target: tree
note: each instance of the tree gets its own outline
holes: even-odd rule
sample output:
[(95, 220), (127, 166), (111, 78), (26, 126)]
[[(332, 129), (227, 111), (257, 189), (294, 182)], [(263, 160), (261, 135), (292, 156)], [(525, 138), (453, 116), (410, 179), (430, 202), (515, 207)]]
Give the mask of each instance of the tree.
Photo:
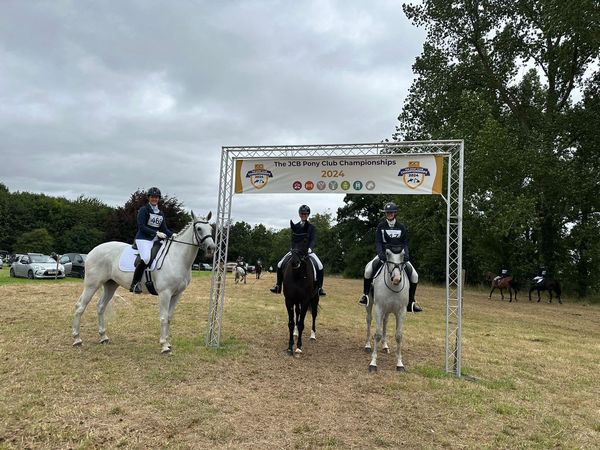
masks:
[(54, 240), (46, 228), (38, 228), (28, 232), (22, 233), (16, 241), (15, 246), (15, 253), (27, 253), (31, 252), (49, 254), (53, 252), (54, 244)]
[[(599, 72), (594, 64), (600, 53), (600, 11), (597, 1), (582, 1), (574, 9), (571, 3), (555, 0), (516, 0), (460, 1), (428, 0), (416, 5), (404, 5), (405, 14), (417, 25), (425, 27), (428, 33), (423, 52), (413, 67), (416, 77), (400, 115), (395, 139), (421, 139), (459, 137), (465, 139), (465, 211), (464, 234), (467, 238), (465, 260), (476, 272), (484, 266), (507, 264), (518, 267), (524, 276), (531, 274), (538, 264), (545, 263), (553, 273), (566, 273), (574, 249), (566, 247), (573, 218), (570, 213), (578, 197), (578, 186), (574, 184), (570, 168), (584, 147), (577, 144), (571, 125), (578, 108), (586, 108), (573, 93), (583, 88), (589, 74)], [(583, 264), (584, 258), (574, 262)]]

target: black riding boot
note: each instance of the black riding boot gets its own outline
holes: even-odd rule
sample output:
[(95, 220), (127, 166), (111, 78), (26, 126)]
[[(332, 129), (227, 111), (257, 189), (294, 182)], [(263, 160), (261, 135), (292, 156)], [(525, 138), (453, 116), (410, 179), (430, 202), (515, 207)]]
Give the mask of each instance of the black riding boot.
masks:
[(409, 302), (407, 306), (407, 311), (415, 313), (423, 311), (421, 310), (423, 309), (416, 305), (415, 299), (415, 295), (417, 286), (417, 283), (412, 283), (411, 281), (409, 288)]
[(277, 270), (277, 278), (276, 285), (270, 289), (271, 292), (277, 294), (281, 293), (281, 288), (283, 277), (283, 272), (282, 268), (278, 267)]
[(326, 296), (326, 294), (322, 287), (323, 286), (324, 274), (324, 270), (317, 270), (317, 272), (316, 276), (317, 280), (316, 280), (318, 288), (319, 296)]
[(147, 266), (142, 259), (138, 264), (135, 269), (132, 281), (130, 288), (130, 292), (135, 292), (133, 293), (139, 294), (143, 292), (139, 283)]
[(363, 294), (359, 300), (359, 304), (366, 306), (368, 306), (368, 302), (369, 300), (368, 296), (371, 288), (372, 280), (373, 279), (368, 278), (364, 278), (363, 281)]

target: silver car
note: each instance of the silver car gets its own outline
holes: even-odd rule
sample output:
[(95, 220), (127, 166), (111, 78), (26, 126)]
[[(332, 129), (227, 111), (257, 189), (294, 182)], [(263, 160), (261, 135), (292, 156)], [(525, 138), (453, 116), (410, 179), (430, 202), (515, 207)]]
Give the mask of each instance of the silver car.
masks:
[(28, 253), (23, 255), (19, 255), (12, 264), (10, 270), (10, 277), (26, 277), (31, 279), (54, 278), (65, 278), (65, 270), (63, 265), (58, 263), (53, 259), (50, 256), (38, 253)]

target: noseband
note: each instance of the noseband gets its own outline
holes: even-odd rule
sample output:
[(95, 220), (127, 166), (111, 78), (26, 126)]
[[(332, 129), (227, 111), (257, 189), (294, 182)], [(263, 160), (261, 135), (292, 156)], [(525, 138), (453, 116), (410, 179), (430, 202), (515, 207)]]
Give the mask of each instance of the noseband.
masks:
[[(386, 269), (389, 276), (390, 281), (393, 280), (393, 274), (396, 267), (400, 272), (401, 282), (402, 280), (402, 272), (406, 266), (406, 262), (395, 263), (395, 262), (386, 261), (384, 264)], [(387, 284), (387, 277), (384, 276), (384, 283), (387, 288), (393, 292), (398, 293), (402, 290), (402, 286), (400, 283), (400, 290), (395, 290), (392, 286)], [(390, 265), (392, 267), (390, 270)]]

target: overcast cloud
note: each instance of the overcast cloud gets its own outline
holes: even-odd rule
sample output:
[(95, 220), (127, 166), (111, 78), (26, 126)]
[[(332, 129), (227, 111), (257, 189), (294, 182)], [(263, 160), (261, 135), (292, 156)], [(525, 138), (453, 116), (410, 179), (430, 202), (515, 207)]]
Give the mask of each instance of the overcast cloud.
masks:
[[(81, 195), (96, 198), (112, 206), (122, 206), (136, 189), (156, 186), (198, 214), (216, 213), (221, 146), (378, 142), (391, 136), (413, 77), (411, 67), (421, 50), (425, 32), (412, 26), (403, 14), (400, 1), (324, 0), (305, 1), (247, 0), (216, 1), (188, 0), (41, 1), (3, 0), (0, 18), (0, 181), (12, 191), (32, 192), (75, 199)], [(335, 212), (343, 203), (343, 195), (241, 195), (233, 200), (232, 220), (278, 227), (286, 226), (301, 203), (308, 203), (314, 212)]]

